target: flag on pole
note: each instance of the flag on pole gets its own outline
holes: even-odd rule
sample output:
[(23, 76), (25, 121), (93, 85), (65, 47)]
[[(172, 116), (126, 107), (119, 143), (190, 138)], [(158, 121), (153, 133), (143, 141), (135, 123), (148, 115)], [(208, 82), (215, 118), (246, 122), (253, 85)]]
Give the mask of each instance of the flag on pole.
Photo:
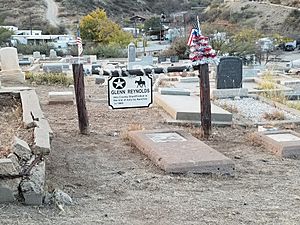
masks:
[(197, 15), (197, 20), (193, 22), (192, 27), (188, 40), (187, 44), (188, 46), (192, 46), (194, 41), (197, 37), (201, 35), (201, 31), (200, 26), (199, 18)]
[(78, 47), (78, 56), (81, 56), (83, 52), (82, 40), (80, 36), (80, 31), (78, 30), (77, 32), (76, 43)]
[(197, 26), (199, 35), (202, 35), (200, 24), (199, 18), (197, 15)]
[(188, 39), (187, 44), (188, 46), (192, 46), (193, 45), (193, 41), (195, 40), (198, 35), (198, 29), (194, 28), (192, 28)]

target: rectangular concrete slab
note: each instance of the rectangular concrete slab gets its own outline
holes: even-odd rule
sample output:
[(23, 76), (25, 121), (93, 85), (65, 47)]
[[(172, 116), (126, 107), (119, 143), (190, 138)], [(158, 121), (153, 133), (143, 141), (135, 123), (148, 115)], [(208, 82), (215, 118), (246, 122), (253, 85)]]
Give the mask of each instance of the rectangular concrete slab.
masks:
[(272, 152), (281, 157), (300, 159), (300, 134), (296, 132), (289, 130), (278, 130), (276, 131), (269, 131), (259, 132), (255, 133), (257, 139), (263, 144), (266, 149)]
[(244, 97), (248, 96), (248, 90), (245, 88), (237, 88), (233, 89), (216, 89), (212, 90), (212, 98), (225, 98), (240, 97)]
[(196, 75), (195, 77), (181, 77), (180, 80), (181, 83), (199, 83), (199, 79)]
[(191, 95), (191, 91), (187, 89), (179, 88), (159, 88), (159, 93), (162, 95), (180, 95), (189, 96)]
[(225, 156), (194, 137), (192, 135), (180, 130), (149, 130), (147, 131), (132, 131), (128, 133), (129, 138), (134, 145), (154, 162), (158, 166), (165, 171), (171, 173), (184, 173), (188, 172), (199, 173), (207, 173), (228, 174), (233, 175), (235, 168), (234, 162)]
[[(200, 106), (200, 100), (199, 96), (183, 96), (165, 95), (161, 95), (156, 93), (154, 96), (154, 101), (164, 109), (167, 113), (171, 115), (173, 119), (180, 120), (197, 121), (201, 121)], [(232, 122), (232, 114), (229, 112), (211, 103), (212, 121), (225, 122)]]
[(49, 92), (48, 94), (49, 104), (73, 104), (74, 102), (74, 95), (72, 91), (67, 91), (63, 92)]

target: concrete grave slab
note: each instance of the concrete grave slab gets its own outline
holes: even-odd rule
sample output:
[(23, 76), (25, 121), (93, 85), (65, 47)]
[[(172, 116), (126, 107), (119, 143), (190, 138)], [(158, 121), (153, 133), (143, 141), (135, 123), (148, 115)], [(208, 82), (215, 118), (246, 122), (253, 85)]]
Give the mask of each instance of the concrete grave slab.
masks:
[[(154, 101), (159, 105), (169, 114), (170, 114), (173, 119), (177, 120), (200, 121), (201, 117), (200, 116), (200, 98), (197, 96), (183, 96), (165, 95), (161, 95), (156, 93), (154, 96)], [(229, 112), (211, 103), (212, 121), (225, 122), (232, 122), (232, 114)]]
[(256, 137), (265, 147), (267, 149), (279, 156), (281, 157), (292, 158), (300, 159), (300, 134), (296, 132), (289, 130), (279, 130), (275, 131), (269, 131), (259, 132), (255, 133)]
[(196, 75), (195, 77), (181, 77), (180, 80), (181, 83), (199, 83), (199, 79)]
[(187, 89), (179, 88), (159, 88), (158, 90), (161, 95), (180, 95), (189, 96), (191, 95), (191, 91)]
[(48, 95), (48, 103), (51, 104), (74, 104), (74, 95), (72, 91), (67, 91), (63, 92), (49, 92)]
[(233, 175), (235, 168), (234, 162), (225, 156), (194, 137), (192, 135), (180, 130), (149, 130), (147, 131), (131, 131), (128, 135), (133, 144), (146, 155), (158, 166), (165, 171), (169, 173), (184, 173), (188, 172), (199, 173), (207, 173), (228, 174)]
[(247, 97), (248, 95), (248, 89), (244, 88), (236, 88), (234, 89), (218, 89), (212, 90), (212, 97), (215, 98), (225, 98), (242, 97)]

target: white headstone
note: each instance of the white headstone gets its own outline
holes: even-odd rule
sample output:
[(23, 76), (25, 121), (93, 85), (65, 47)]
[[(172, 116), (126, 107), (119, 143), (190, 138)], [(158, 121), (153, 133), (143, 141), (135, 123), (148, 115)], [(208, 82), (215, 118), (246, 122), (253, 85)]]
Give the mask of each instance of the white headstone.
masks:
[(20, 68), (19, 63), (17, 51), (17, 49), (13, 47), (6, 47), (0, 49), (0, 59), (1, 63), (0, 80), (3, 83), (7, 82), (8, 83), (22, 83), (25, 81), (25, 77)]
[(128, 62), (135, 62), (136, 58), (136, 49), (135, 44), (131, 42), (128, 46)]
[(56, 59), (57, 57), (57, 52), (53, 49), (51, 49), (50, 52), (49, 58), (52, 59)]
[(36, 59), (40, 59), (41, 57), (41, 56), (40, 52), (36, 51), (34, 52), (33, 53), (33, 58)]

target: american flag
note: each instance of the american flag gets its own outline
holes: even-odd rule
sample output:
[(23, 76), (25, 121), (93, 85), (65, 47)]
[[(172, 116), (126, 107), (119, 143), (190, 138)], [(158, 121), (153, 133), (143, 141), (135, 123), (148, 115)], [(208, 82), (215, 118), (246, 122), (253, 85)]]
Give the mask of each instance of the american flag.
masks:
[(193, 42), (195, 39), (199, 34), (198, 29), (194, 28), (192, 28), (188, 39), (187, 44), (188, 46), (192, 46)]
[(76, 43), (78, 47), (78, 56), (81, 56), (83, 52), (82, 40), (80, 36), (80, 31), (78, 30), (76, 39)]
[(197, 15), (197, 19), (194, 23), (193, 21), (192, 27), (187, 43), (188, 46), (191, 46), (193, 44), (193, 40), (198, 36), (202, 34), (201, 33), (200, 24), (199, 19)]

